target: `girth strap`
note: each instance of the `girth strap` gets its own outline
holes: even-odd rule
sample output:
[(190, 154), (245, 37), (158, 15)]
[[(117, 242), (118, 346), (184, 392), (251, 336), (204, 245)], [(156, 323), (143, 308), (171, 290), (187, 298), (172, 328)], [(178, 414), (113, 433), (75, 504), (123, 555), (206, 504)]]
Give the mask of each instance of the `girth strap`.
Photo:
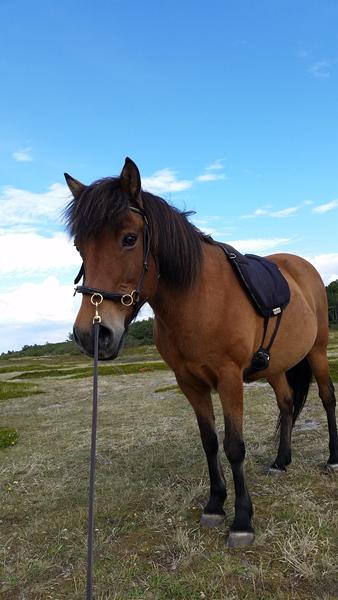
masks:
[(254, 354), (252, 358), (251, 363), (249, 368), (245, 370), (244, 375), (245, 378), (249, 377), (250, 375), (267, 368), (269, 366), (270, 358), (270, 350), (277, 335), (283, 313), (281, 311), (277, 316), (273, 332), (270, 339), (268, 345), (264, 348), (264, 343), (267, 331), (269, 321), (269, 317), (264, 317), (264, 326), (263, 335), (260, 347), (258, 349)]

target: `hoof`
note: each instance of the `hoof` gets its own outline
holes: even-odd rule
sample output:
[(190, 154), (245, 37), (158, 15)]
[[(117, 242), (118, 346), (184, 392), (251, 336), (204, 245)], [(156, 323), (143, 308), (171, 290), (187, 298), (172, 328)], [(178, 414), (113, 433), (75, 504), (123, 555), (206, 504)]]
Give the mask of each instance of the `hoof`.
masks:
[(240, 531), (230, 531), (229, 535), (226, 541), (226, 545), (231, 548), (242, 547), (253, 544), (256, 535), (252, 532)]
[(200, 525), (203, 527), (208, 528), (212, 528), (217, 527), (223, 525), (225, 519), (225, 515), (217, 514), (212, 514), (204, 513), (203, 511), (200, 521)]
[(286, 474), (286, 469), (284, 468), (279, 468), (276, 466), (270, 466), (268, 470), (268, 475), (273, 475), (273, 476), (277, 475), (277, 476), (281, 475)]
[(332, 463), (334, 464), (327, 463), (325, 467), (325, 472), (330, 473), (338, 473), (338, 463)]

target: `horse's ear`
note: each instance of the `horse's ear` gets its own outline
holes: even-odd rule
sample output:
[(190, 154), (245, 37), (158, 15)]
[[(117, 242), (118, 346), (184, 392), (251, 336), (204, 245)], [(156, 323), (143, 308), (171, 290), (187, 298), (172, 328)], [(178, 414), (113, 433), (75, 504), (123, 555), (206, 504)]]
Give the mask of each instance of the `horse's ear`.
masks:
[(121, 184), (122, 188), (130, 195), (133, 200), (137, 200), (140, 205), (141, 202), (139, 195), (141, 190), (141, 179), (138, 167), (131, 159), (127, 157), (120, 176)]
[(78, 197), (84, 190), (86, 186), (77, 180), (75, 179), (67, 173), (63, 173), (66, 180), (66, 182), (74, 198)]

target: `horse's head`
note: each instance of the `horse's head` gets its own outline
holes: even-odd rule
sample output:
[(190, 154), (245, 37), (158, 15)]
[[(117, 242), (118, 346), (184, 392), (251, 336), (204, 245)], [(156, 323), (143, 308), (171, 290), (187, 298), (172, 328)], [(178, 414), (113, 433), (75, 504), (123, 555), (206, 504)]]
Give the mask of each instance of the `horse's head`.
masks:
[(157, 280), (155, 263), (150, 253), (150, 234), (142, 199), (140, 175), (137, 166), (127, 157), (120, 177), (103, 179), (87, 187), (65, 173), (66, 180), (73, 197), (66, 210), (69, 231), (74, 237), (74, 242), (83, 260), (84, 285), (77, 288), (83, 295), (81, 306), (74, 324), (74, 339), (83, 351), (89, 355), (93, 355), (93, 318), (95, 311), (93, 304), (98, 297), (91, 298), (96, 291), (103, 295), (103, 300), (99, 307), (101, 322), (99, 336), (99, 359), (115, 358), (120, 350), (124, 332), (142, 303), (154, 290)]

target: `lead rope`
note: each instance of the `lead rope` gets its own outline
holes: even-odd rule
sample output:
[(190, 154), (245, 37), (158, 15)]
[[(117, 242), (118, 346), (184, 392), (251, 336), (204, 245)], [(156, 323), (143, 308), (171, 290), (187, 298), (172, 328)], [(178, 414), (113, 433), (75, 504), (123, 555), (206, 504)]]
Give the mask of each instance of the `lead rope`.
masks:
[(95, 307), (95, 314), (93, 318), (94, 338), (94, 352), (93, 375), (93, 396), (92, 419), (91, 442), (90, 467), (89, 488), (88, 515), (87, 550), (86, 594), (86, 600), (92, 600), (93, 578), (93, 551), (94, 529), (94, 511), (95, 489), (96, 443), (97, 419), (98, 383), (98, 346), (101, 317), (98, 312), (98, 306), (102, 303), (103, 299), (102, 294), (96, 293), (91, 296), (91, 302)]

